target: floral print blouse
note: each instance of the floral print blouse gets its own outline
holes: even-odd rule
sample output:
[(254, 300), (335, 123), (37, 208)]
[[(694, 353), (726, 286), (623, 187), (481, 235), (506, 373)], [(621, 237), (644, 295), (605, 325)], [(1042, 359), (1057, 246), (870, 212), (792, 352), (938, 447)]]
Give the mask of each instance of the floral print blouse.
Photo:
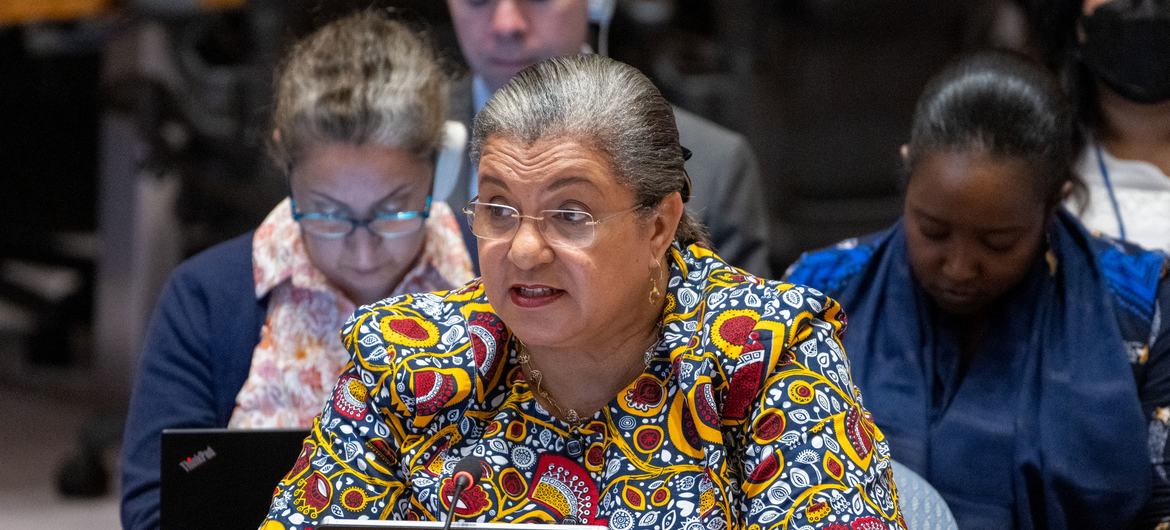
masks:
[[(229, 423), (231, 428), (278, 428), (309, 427), (318, 414), (348, 357), (336, 333), (356, 307), (345, 295), (330, 285), (323, 273), (312, 264), (305, 250), (300, 227), (293, 219), (289, 200), (285, 199), (271, 212), (253, 236), (253, 272), (257, 299), (269, 296), (267, 313), (248, 376), (237, 397), (237, 403)], [(426, 234), (422, 253), (416, 265), (404, 275), (394, 293), (422, 292), (462, 285), (472, 278), (471, 265), (454, 215), (445, 203), (435, 202), (424, 226)]]
[(264, 529), (305, 529), (332, 519), (444, 519), (454, 488), (451, 471), (462, 458), (480, 458), (486, 473), (456, 503), (456, 517), (480, 521), (577, 523), (623, 529), (823, 528), (837, 530), (904, 529), (893, 482), (888, 447), (854, 388), (840, 340), (845, 320), (840, 305), (813, 289), (756, 278), (730, 266), (707, 249), (699, 246), (673, 249), (661, 340), (648, 368), (580, 428), (574, 429), (545, 410), (535, 399), (516, 358), (516, 342), (490, 305), (478, 279), (456, 291), (401, 296), (358, 309), (342, 330), (342, 340), (352, 355), (293, 467), (277, 487)]

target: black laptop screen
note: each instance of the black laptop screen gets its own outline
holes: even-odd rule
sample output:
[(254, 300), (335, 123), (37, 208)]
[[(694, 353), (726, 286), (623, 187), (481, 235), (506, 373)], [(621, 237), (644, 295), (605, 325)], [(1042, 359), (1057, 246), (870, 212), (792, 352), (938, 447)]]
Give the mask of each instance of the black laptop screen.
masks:
[(294, 465), (308, 430), (171, 429), (163, 432), (161, 452), (160, 523), (164, 530), (189, 528), (256, 529), (266, 515), (276, 485)]

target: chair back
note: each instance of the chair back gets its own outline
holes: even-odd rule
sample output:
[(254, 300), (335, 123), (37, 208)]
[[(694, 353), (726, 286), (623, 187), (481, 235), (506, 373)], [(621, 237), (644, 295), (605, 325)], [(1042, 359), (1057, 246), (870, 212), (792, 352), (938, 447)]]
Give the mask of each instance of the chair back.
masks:
[(908, 528), (915, 530), (958, 530), (958, 525), (945, 501), (935, 488), (918, 474), (896, 461), (892, 461), (894, 478), (904, 519)]

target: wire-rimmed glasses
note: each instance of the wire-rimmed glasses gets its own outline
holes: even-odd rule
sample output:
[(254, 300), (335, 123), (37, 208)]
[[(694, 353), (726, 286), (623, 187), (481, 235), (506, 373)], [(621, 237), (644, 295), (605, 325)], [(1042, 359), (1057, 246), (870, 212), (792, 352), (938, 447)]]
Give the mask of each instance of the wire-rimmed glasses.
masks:
[(420, 230), (429, 214), (432, 198), (429, 194), (423, 209), (415, 211), (380, 212), (368, 219), (357, 219), (342, 214), (299, 211), (295, 199), (290, 198), (293, 219), (300, 224), (303, 230), (312, 235), (328, 239), (340, 239), (346, 237), (360, 226), (383, 238), (397, 238)]
[(514, 237), (524, 219), (535, 221), (538, 230), (550, 245), (571, 248), (580, 248), (590, 245), (595, 241), (597, 225), (638, 209), (637, 205), (601, 218), (596, 218), (588, 212), (579, 210), (556, 209), (542, 210), (539, 216), (523, 215), (515, 208), (511, 206), (472, 200), (462, 210), (467, 217), (472, 233), (478, 238), (488, 240), (509, 240)]

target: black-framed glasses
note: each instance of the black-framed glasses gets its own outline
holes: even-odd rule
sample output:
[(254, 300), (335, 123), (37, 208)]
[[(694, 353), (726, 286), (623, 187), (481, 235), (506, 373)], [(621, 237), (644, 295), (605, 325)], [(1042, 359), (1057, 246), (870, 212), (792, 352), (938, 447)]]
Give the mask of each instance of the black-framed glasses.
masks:
[(536, 222), (538, 230), (550, 245), (571, 248), (581, 248), (592, 244), (596, 239), (597, 225), (634, 211), (640, 207), (636, 205), (598, 219), (588, 212), (577, 210), (556, 209), (542, 210), (539, 216), (523, 215), (516, 208), (506, 205), (481, 202), (473, 200), (461, 210), (467, 216), (472, 233), (478, 238), (488, 240), (510, 240), (515, 236), (524, 218)]
[(303, 230), (312, 235), (328, 239), (340, 239), (346, 237), (360, 226), (379, 236), (386, 238), (400, 237), (417, 231), (422, 228), (431, 206), (432, 196), (428, 195), (424, 209), (415, 211), (381, 212), (370, 218), (359, 220), (343, 214), (312, 212), (300, 212), (294, 198), (290, 198), (293, 219), (300, 224)]

